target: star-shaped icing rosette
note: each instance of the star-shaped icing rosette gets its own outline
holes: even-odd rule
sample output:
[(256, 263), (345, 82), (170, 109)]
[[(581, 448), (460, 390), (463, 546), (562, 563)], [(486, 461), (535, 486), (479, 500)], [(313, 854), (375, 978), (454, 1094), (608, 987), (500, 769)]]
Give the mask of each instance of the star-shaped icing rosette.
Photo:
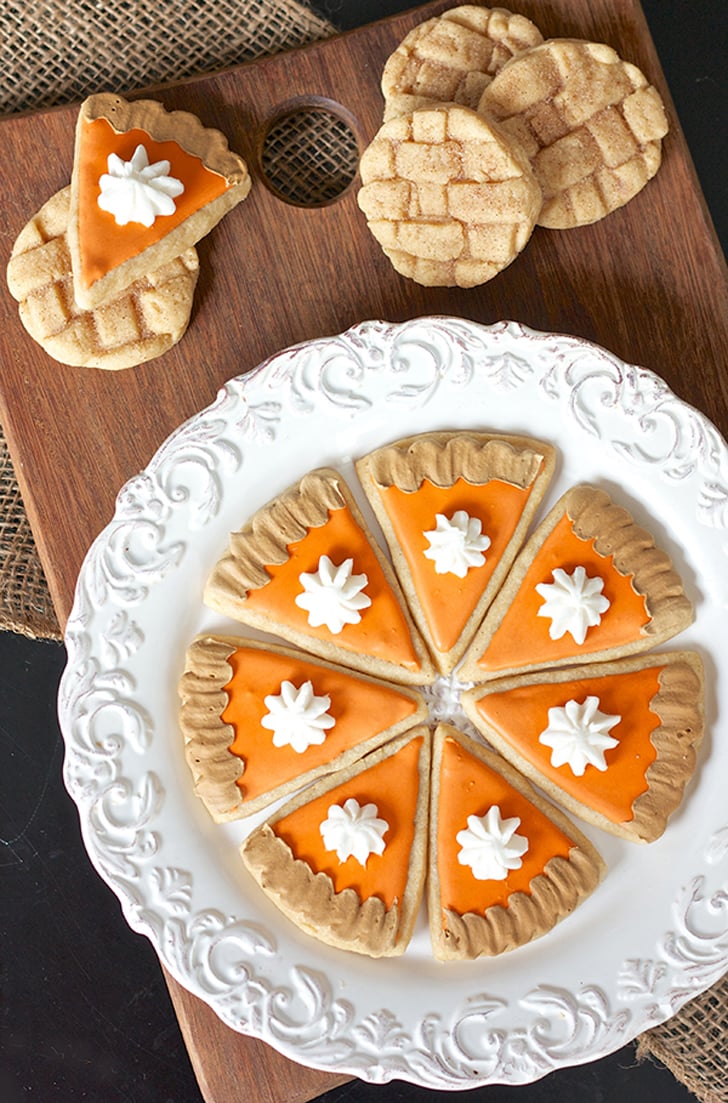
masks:
[(523, 856), (529, 848), (528, 839), (516, 833), (521, 824), (520, 817), (512, 817), (504, 820), (498, 805), (492, 805), (483, 816), (468, 815), (466, 828), (457, 833), (456, 840), (460, 847), (458, 862), (471, 868), (474, 877), (478, 880), (504, 880), (510, 871), (521, 868)]
[(465, 578), (470, 568), (482, 566), (485, 562), (485, 553), (490, 546), (491, 540), (482, 530), (482, 521), (476, 517), (472, 517), (464, 510), (456, 510), (450, 518), (440, 513), (435, 515), (436, 528), (423, 533), (430, 545), (424, 553), (425, 558), (432, 560), (437, 574), (452, 574), (459, 578)]
[(583, 566), (578, 566), (570, 573), (558, 567), (553, 570), (551, 583), (538, 583), (535, 590), (543, 599), (543, 604), (538, 612), (538, 616), (550, 618), (549, 634), (551, 639), (559, 640), (568, 632), (577, 645), (583, 645), (589, 628), (597, 626), (601, 623), (602, 616), (609, 608), (610, 602), (603, 593), (604, 581), (601, 577), (590, 577)]
[(320, 831), (326, 850), (335, 852), (340, 863), (352, 858), (365, 867), (371, 854), (381, 855), (385, 848), (385, 835), (389, 829), (388, 823), (378, 816), (378, 806), (372, 802), (362, 805), (353, 797), (349, 797), (341, 804), (333, 804), (329, 806), (326, 819), (321, 822)]
[(339, 564), (334, 564), (327, 555), (322, 555), (314, 571), (301, 573), (299, 580), (303, 590), (295, 599), (295, 604), (306, 611), (309, 625), (314, 628), (324, 626), (334, 635), (340, 633), (346, 624), (360, 624), (362, 611), (371, 606), (371, 598), (364, 592), (368, 582), (367, 574), (353, 574), (353, 558), (348, 558)]
[(112, 214), (117, 225), (124, 226), (132, 221), (150, 228), (158, 216), (171, 216), (176, 210), (175, 200), (185, 189), (183, 182), (169, 175), (171, 166), (169, 160), (161, 160), (151, 164), (145, 146), (139, 143), (129, 161), (125, 161), (115, 153), (110, 153), (107, 160), (107, 171), (99, 179), (100, 192), (97, 201), (100, 209)]
[(264, 703), (268, 711), (261, 719), (261, 726), (272, 731), (272, 742), (275, 747), (291, 746), (296, 753), (303, 754), (310, 746), (323, 744), (328, 730), (335, 726), (336, 720), (326, 711), (332, 706), (329, 694), (319, 696), (315, 694), (312, 682), (308, 680), (297, 686), (291, 681), (283, 679), (278, 693), (265, 696)]
[(607, 769), (606, 751), (618, 746), (620, 742), (608, 734), (621, 719), (620, 715), (608, 715), (600, 712), (600, 701), (598, 697), (589, 695), (582, 702), (570, 698), (564, 705), (550, 708), (548, 714), (548, 725), (539, 735), (539, 742), (552, 749), (551, 764), (556, 768), (567, 764), (575, 776), (582, 777), (588, 764), (603, 772)]

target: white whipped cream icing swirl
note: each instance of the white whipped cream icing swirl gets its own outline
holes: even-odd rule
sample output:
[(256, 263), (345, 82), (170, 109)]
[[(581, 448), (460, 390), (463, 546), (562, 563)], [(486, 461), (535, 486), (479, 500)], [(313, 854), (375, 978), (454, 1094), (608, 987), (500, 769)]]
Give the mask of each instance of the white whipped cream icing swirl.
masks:
[(385, 848), (384, 835), (389, 828), (388, 822), (378, 817), (378, 807), (371, 802), (361, 806), (355, 798), (348, 798), (343, 805), (332, 804), (329, 808), (327, 818), (320, 825), (320, 831), (326, 851), (335, 851), (340, 862), (345, 862), (349, 857), (353, 857), (365, 867), (370, 854), (381, 855)]
[(485, 562), (484, 552), (490, 547), (491, 541), (489, 537), (482, 533), (482, 522), (477, 518), (473, 518), (464, 510), (457, 510), (450, 519), (441, 513), (436, 514), (436, 529), (423, 532), (430, 545), (424, 552), (425, 557), (434, 562), (436, 574), (451, 573), (463, 579), (471, 567), (482, 566)]
[(588, 764), (603, 772), (608, 768), (604, 752), (618, 745), (619, 741), (607, 733), (622, 719), (619, 715), (606, 715), (599, 710), (600, 700), (595, 696), (588, 696), (580, 703), (572, 698), (562, 707), (551, 707), (548, 712), (548, 726), (539, 736), (539, 743), (552, 748), (551, 765), (556, 768), (567, 765), (575, 776), (582, 777)]
[(503, 820), (499, 805), (492, 805), (483, 817), (467, 816), (467, 828), (457, 833), (456, 840), (460, 847), (458, 862), (471, 868), (474, 877), (478, 880), (505, 880), (510, 871), (520, 869), (522, 865), (522, 858), (529, 848), (528, 839), (515, 833), (521, 822), (517, 816)]
[(124, 226), (131, 222), (151, 227), (156, 217), (172, 215), (176, 209), (175, 198), (184, 192), (184, 184), (176, 178), (169, 175), (171, 165), (167, 159), (150, 164), (147, 152), (143, 145), (139, 143), (130, 161), (125, 161), (112, 152), (107, 159), (107, 173), (101, 175), (99, 182), (101, 191), (97, 201), (100, 208), (114, 216), (117, 225)]
[(578, 646), (584, 643), (588, 629), (601, 623), (602, 616), (609, 608), (610, 602), (602, 593), (604, 582), (601, 577), (588, 577), (584, 566), (577, 566), (571, 574), (560, 568), (555, 568), (552, 573), (553, 582), (538, 584), (535, 588), (539, 595), (544, 598), (544, 603), (538, 611), (538, 616), (551, 618), (549, 633), (551, 640), (558, 640), (568, 632)]
[(273, 732), (272, 743), (276, 747), (290, 746), (296, 753), (303, 754), (311, 745), (320, 745), (324, 743), (327, 731), (335, 725), (335, 720), (327, 711), (331, 703), (329, 695), (315, 696), (312, 682), (308, 680), (298, 687), (288, 680), (283, 680), (278, 694), (267, 695), (263, 700), (269, 712), (260, 720), (263, 727)]
[(335, 565), (328, 556), (322, 555), (315, 572), (300, 574), (299, 579), (304, 591), (295, 598), (295, 603), (308, 613), (308, 624), (312, 627), (325, 626), (333, 634), (339, 634), (347, 624), (357, 624), (361, 619), (361, 611), (371, 606), (371, 598), (362, 592), (368, 583), (367, 574), (353, 574), (353, 559), (349, 558), (339, 565)]

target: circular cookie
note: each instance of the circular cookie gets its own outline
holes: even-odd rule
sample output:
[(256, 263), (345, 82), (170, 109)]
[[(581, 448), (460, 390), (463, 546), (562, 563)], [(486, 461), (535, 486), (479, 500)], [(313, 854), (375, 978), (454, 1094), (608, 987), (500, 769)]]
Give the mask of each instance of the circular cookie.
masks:
[(453, 104), (433, 105), (385, 122), (360, 160), (362, 185), (357, 198), (371, 231), (398, 272), (423, 285), (472, 287), (486, 282), (511, 263), (529, 239), (542, 203), (541, 192), (526, 157), (503, 137), (498, 128), (469, 108)]
[(485, 88), (492, 78), (514, 55), (543, 41), (540, 31), (526, 18), (502, 8), (486, 8), (465, 4), (421, 23), (408, 34), (388, 60), (383, 71), (381, 86), (385, 101), (384, 120), (407, 113), (430, 102), (456, 102), (475, 109)]
[(10, 292), (18, 301), (20, 318), (27, 332), (55, 360), (70, 366), (95, 367), (114, 370), (134, 366), (158, 356), (173, 346), (183, 336), (189, 321), (198, 273), (198, 258), (195, 248), (188, 248), (181, 255), (135, 282), (124, 292), (92, 310), (81, 309), (75, 302), (67, 232), (70, 204), (70, 186), (51, 197), (21, 231), (14, 245), (7, 271), (7, 281)]
[(661, 160), (661, 139), (669, 130), (661, 97), (637, 67), (622, 60), (610, 46), (577, 40), (554, 38), (510, 60), (485, 90), (478, 105), (479, 112), (499, 123), (529, 157), (545, 199), (538, 223), (549, 228), (569, 228), (592, 223), (629, 201), (657, 173)]

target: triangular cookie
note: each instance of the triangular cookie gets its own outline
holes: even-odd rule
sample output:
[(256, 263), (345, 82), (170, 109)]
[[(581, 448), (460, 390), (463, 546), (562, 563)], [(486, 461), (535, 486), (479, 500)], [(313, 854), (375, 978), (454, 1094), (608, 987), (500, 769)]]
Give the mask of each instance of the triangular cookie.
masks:
[(244, 160), (229, 150), (227, 140), (221, 132), (204, 126), (196, 116), (182, 111), (167, 112), (159, 101), (147, 100), (128, 102), (117, 95), (102, 93), (89, 97), (81, 106), (77, 122), (68, 235), (72, 262), (76, 303), (89, 310), (198, 242), (225, 214), (248, 194), (252, 182)]
[(614, 504), (606, 491), (585, 485), (572, 488), (561, 498), (524, 547), (474, 639), (462, 666), (461, 679), (478, 682), (511, 674), (592, 660), (611, 659), (645, 650), (674, 636), (693, 621), (693, 609), (668, 555), (656, 547), (653, 536), (635, 523), (627, 510)]
[(430, 746), (428, 730), (421, 728), (387, 744), (348, 770), (319, 781), (257, 828), (240, 848), (244, 862), (263, 890), (302, 930), (332, 945), (377, 957), (401, 954), (408, 944), (422, 896), (426, 865)]
[(381, 448), (358, 461), (356, 470), (388, 543), (394, 566), (416, 621), (441, 672), (450, 673), (460, 658), (510, 567), (553, 472), (554, 451), (551, 446), (526, 438), (498, 436), (470, 431), (425, 433)]
[(309, 474), (256, 513), (245, 527), (232, 535), (228, 552), (216, 565), (205, 588), (204, 601), (213, 609), (260, 629), (271, 632), (319, 656), (397, 682), (415, 684), (433, 681), (432, 663), (411, 618), (390, 564), (368, 535), (364, 520), (343, 478), (334, 470), (322, 469)]
[(346, 768), (390, 739), (421, 722), (428, 712), (424, 700), (415, 690), (392, 686), (291, 650), (256, 641), (217, 636), (201, 636), (188, 648), (185, 671), (180, 683), (180, 722), (185, 741), (186, 758), (194, 776), (195, 790), (216, 822), (247, 816), (327, 773)]
[(692, 652), (674, 652), (501, 680), (465, 692), (461, 699), (466, 713), (494, 747), (562, 805), (601, 828), (634, 841), (651, 842), (663, 833), (668, 819), (681, 802), (686, 784), (692, 775), (703, 731), (703, 675), (701, 659)]
[(441, 960), (470, 959), (514, 949), (548, 932), (590, 894), (602, 878), (605, 867), (594, 847), (560, 812), (538, 796), (527, 781), (499, 757), (448, 725), (440, 725), (435, 732), (432, 767), (428, 909), (434, 956)]

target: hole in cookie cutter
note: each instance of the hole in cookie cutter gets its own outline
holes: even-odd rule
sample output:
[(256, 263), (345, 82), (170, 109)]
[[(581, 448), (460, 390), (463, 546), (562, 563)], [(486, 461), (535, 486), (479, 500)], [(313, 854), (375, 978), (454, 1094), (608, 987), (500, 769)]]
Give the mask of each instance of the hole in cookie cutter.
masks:
[(263, 134), (259, 152), (259, 165), (263, 182), (277, 197), (294, 206), (310, 208), (326, 206), (340, 199), (353, 184), (358, 168), (360, 146), (355, 118), (341, 104), (323, 97), (300, 97), (280, 104)]

